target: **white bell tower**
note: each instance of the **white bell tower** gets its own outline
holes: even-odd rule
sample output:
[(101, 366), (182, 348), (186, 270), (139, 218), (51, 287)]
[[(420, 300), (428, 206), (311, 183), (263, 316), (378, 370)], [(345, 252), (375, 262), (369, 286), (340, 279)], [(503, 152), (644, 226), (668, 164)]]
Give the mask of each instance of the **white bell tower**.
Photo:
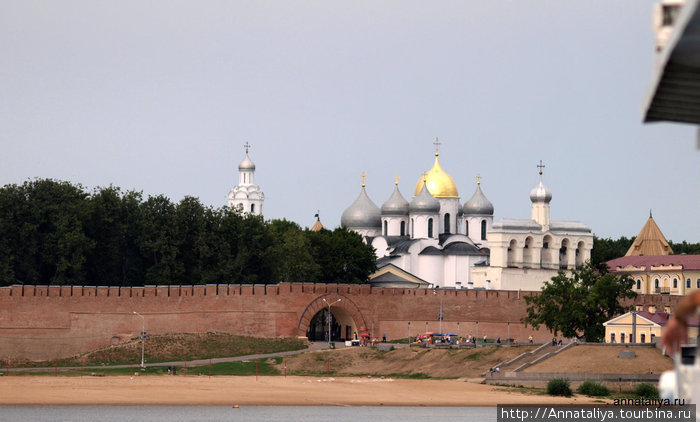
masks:
[(228, 195), (228, 203), (230, 207), (239, 209), (242, 212), (254, 215), (262, 215), (263, 211), (264, 193), (260, 190), (259, 186), (254, 184), (255, 165), (249, 157), (248, 153), (250, 146), (246, 141), (245, 148), (245, 157), (238, 166), (239, 174), (239, 179), (238, 184), (232, 188)]

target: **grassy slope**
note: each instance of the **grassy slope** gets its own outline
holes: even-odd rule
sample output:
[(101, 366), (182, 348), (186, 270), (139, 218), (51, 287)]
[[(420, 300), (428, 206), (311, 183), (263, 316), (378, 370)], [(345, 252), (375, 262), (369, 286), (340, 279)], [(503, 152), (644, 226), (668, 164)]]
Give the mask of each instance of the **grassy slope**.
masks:
[[(145, 359), (147, 363), (189, 360), (239, 356), (305, 349), (309, 345), (306, 341), (295, 338), (259, 338), (235, 336), (221, 333), (185, 333), (183, 334), (161, 335), (148, 336), (145, 343)], [(58, 360), (58, 366), (82, 366), (132, 364), (139, 363), (141, 358), (141, 339), (132, 339), (131, 341), (91, 352), (84, 355)], [(28, 361), (16, 361), (11, 364), (16, 367), (51, 367), (55, 365), (55, 361), (32, 362)]]

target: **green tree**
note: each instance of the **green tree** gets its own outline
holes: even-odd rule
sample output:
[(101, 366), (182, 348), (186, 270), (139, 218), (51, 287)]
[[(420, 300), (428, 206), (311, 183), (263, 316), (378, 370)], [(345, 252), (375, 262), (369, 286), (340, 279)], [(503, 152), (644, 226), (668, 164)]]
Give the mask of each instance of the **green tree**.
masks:
[(525, 297), (527, 305), (527, 315), (520, 321), (537, 329), (542, 324), (556, 335), (560, 333), (566, 337), (585, 338), (586, 341), (595, 342), (602, 340), (604, 336), (604, 322), (628, 310), (620, 304), (620, 300), (637, 296), (632, 290), (634, 281), (627, 275), (618, 275), (607, 272), (607, 267), (603, 265), (596, 267), (589, 260), (581, 267), (571, 271), (570, 277), (562, 270), (549, 281), (545, 282), (541, 293)]
[(144, 260), (147, 264), (144, 280), (146, 284), (171, 284), (179, 280), (184, 272), (184, 267), (178, 256), (181, 238), (175, 216), (175, 207), (169, 199), (163, 195), (150, 196), (146, 201), (141, 204), (141, 235), (139, 243)]
[(277, 262), (275, 279), (281, 282), (306, 282), (315, 283), (320, 281), (321, 277), (321, 269), (314, 259), (312, 252), (311, 242), (309, 238), (309, 233), (302, 230), (300, 226), (293, 222), (284, 219), (282, 220), (273, 220), (269, 222), (275, 241), (274, 249), (275, 261)]
[(321, 282), (330, 283), (365, 283), (372, 272), (376, 271), (376, 258), (373, 247), (364, 243), (360, 235), (343, 227), (339, 227), (331, 231), (323, 229), (317, 232), (307, 231), (312, 247), (312, 254), (316, 263), (320, 266), (321, 274)]
[(624, 236), (618, 239), (606, 238), (599, 238), (594, 236), (593, 248), (591, 252), (591, 260), (594, 266), (598, 266), (610, 260), (624, 256), (634, 241), (635, 237), (630, 238), (624, 237)]
[(687, 241), (683, 241), (679, 243), (675, 243), (669, 240), (669, 245), (673, 251), (675, 255), (684, 254), (700, 254), (700, 243), (688, 243)]

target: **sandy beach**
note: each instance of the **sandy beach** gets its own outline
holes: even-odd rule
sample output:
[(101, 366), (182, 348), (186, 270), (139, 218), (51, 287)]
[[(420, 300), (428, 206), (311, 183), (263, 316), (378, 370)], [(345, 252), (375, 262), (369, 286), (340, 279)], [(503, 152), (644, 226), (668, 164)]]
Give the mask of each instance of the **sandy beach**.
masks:
[(461, 380), (420, 380), (368, 378), (268, 377), (247, 377), (219, 376), (213, 377), (195, 376), (89, 377), (80, 378), (27, 376), (17, 377), (8, 376), (0, 378), (0, 405), (238, 405), (242, 406), (265, 405), (412, 406), (494, 406), (498, 404), (537, 404), (594, 403), (593, 399), (585, 397), (560, 398), (509, 391), (505, 388), (472, 383)]

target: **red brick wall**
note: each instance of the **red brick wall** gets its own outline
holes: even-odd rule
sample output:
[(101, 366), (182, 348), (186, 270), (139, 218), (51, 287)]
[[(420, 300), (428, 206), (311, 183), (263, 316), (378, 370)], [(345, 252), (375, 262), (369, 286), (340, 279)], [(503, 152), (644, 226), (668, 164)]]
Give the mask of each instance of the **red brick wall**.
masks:
[[(261, 337), (304, 336), (310, 320), (324, 305), (321, 300), (326, 297), (329, 302), (342, 298), (336, 305), (349, 313), (360, 330), (373, 330), (376, 337), (386, 334), (389, 339), (407, 337), (409, 321), (412, 335), (426, 331), (438, 331), (440, 299), (443, 305), (442, 331), (491, 338), (511, 336), (522, 342), (531, 334), (539, 341), (548, 341), (552, 335), (545, 330), (535, 331), (519, 322), (524, 315), (526, 306), (523, 296), (533, 292), (469, 290), (437, 290), (438, 295), (427, 289), (374, 289), (367, 285), (283, 284), (270, 286), (254, 285), (160, 286), (130, 287), (33, 286), (13, 286), (0, 289), (0, 359), (11, 358), (50, 359), (69, 356), (137, 337), (141, 327), (141, 319), (132, 312), (137, 311), (145, 317), (146, 330), (150, 334), (214, 331)], [(658, 307), (674, 306), (679, 297), (667, 296), (640, 296), (634, 302), (641, 304), (654, 304)]]

